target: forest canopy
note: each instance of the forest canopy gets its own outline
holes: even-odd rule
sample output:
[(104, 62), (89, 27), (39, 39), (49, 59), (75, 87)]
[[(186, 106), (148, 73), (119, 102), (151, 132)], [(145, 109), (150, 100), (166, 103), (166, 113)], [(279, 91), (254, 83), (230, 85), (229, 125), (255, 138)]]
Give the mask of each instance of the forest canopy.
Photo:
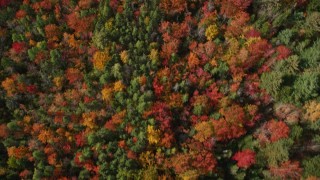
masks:
[(319, 0), (154, 0), (0, 0), (0, 179), (73, 179), (250, 179), (300, 179), (315, 180), (320, 178), (320, 4)]

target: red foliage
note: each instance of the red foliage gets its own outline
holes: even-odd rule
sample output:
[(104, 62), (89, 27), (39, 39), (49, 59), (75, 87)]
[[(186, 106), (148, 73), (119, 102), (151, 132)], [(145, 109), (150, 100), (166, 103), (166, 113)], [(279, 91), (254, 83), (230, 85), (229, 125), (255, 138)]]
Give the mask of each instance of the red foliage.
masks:
[(272, 45), (268, 43), (268, 41), (264, 39), (262, 39), (254, 43), (250, 44), (249, 48), (248, 46), (248, 50), (250, 54), (250, 55), (249, 59), (243, 64), (243, 68), (248, 69), (254, 66), (260, 59), (260, 58), (264, 57), (265, 53), (269, 51), (272, 47)]
[(157, 95), (155, 96), (160, 96), (164, 90), (164, 86), (160, 84), (159, 80), (157, 79), (159, 78), (155, 78), (153, 82), (153, 86), (155, 94)]
[(86, 137), (85, 132), (81, 132), (81, 133), (75, 135), (76, 145), (79, 147), (83, 147), (81, 146), (85, 145), (86, 141)]
[(156, 102), (152, 107), (150, 112), (149, 114), (153, 116), (160, 124), (160, 130), (164, 131), (168, 131), (170, 129), (171, 125), (172, 118), (172, 114), (170, 110), (170, 108), (167, 104), (160, 102)]
[(201, 171), (199, 172), (207, 173), (213, 170), (216, 166), (217, 162), (214, 156), (211, 151), (202, 150), (196, 155), (195, 156), (193, 160), (192, 165), (192, 166), (199, 170)]
[(261, 36), (260, 32), (254, 29), (250, 29), (250, 30), (246, 32), (245, 37), (248, 38), (256, 38)]
[(74, 160), (75, 164), (79, 166), (83, 164), (80, 160), (80, 156), (83, 154), (81, 152), (77, 152), (75, 155)]
[(246, 133), (246, 129), (244, 128), (245, 120), (244, 122), (245, 114), (244, 109), (237, 105), (232, 105), (232, 106), (224, 110), (224, 109), (221, 110), (221, 114), (225, 117), (218, 120), (213, 120), (214, 130), (217, 140), (222, 141), (240, 137)]
[(230, 123), (228, 122), (224, 119), (218, 119), (220, 120), (213, 121), (215, 133), (217, 140), (222, 141), (224, 141), (232, 139), (237, 138), (245, 134), (246, 132), (242, 124)]
[(7, 138), (9, 134), (9, 130), (6, 124), (1, 124), (0, 127), (0, 138)]
[(203, 87), (208, 80), (210, 80), (211, 76), (211, 74), (205, 71), (201, 68), (200, 67), (196, 69), (194, 73), (194, 71), (191, 71), (190, 75), (189, 73), (189, 80), (193, 85), (197, 85), (201, 88)]
[(137, 154), (134, 152), (130, 150), (128, 150), (127, 155), (128, 158), (131, 159), (137, 159)]
[(23, 42), (14, 42), (12, 45), (13, 50), (17, 53), (19, 53), (25, 50), (25, 43)]
[(79, 13), (76, 13), (74, 10), (74, 12), (66, 16), (67, 25), (71, 28), (75, 30), (77, 32), (89, 32), (92, 27), (92, 23), (95, 17), (94, 16), (80, 17)]
[(122, 148), (126, 148), (126, 144), (125, 140), (122, 140), (118, 142), (118, 147)]
[(116, 129), (116, 127), (114, 123), (110, 120), (106, 122), (105, 127), (107, 129), (111, 131), (115, 131)]
[(26, 88), (27, 92), (33, 94), (37, 92), (37, 86), (35, 85), (28, 85)]
[(167, 148), (170, 148), (173, 142), (175, 142), (175, 138), (174, 135), (171, 130), (168, 130), (168, 131), (164, 133), (163, 137), (161, 139), (161, 145), (162, 145)]
[(255, 164), (255, 152), (249, 149), (245, 149), (245, 150), (237, 152), (232, 158), (232, 159), (237, 161), (237, 166), (241, 168), (245, 168), (245, 169), (249, 167), (253, 164)]
[(244, 10), (249, 7), (252, 2), (252, 0), (228, 0), (231, 2), (239, 8), (239, 9)]
[(88, 103), (92, 102), (95, 98), (87, 96), (85, 96), (84, 99), (84, 103)]
[(52, 7), (51, 0), (44, 0), (40, 2), (40, 7), (46, 10), (50, 10)]
[(276, 121), (273, 119), (264, 124), (257, 132), (255, 136), (259, 139), (261, 143), (272, 142), (278, 141), (278, 140), (283, 138), (287, 138), (289, 134), (289, 128), (284, 121)]
[(220, 1), (221, 7), (220, 14), (224, 15), (229, 18), (233, 17), (237, 12), (245, 10), (248, 6), (249, 7), (252, 1), (253, 0), (222, 0)]
[(15, 13), (17, 14), (15, 15), (17, 19), (19, 19), (24, 18), (27, 14), (27, 12), (23, 10), (19, 10)]
[(164, 42), (168, 42), (172, 40), (172, 38), (180, 39), (188, 35), (190, 30), (188, 25), (187, 22), (177, 23), (175, 22), (171, 23), (167, 21), (165, 21), (161, 23), (159, 30), (163, 35), (162, 34)]
[(23, 179), (27, 178), (28, 176), (32, 174), (33, 173), (28, 170), (27, 169), (23, 170), (22, 172), (20, 172), (19, 176)]
[(250, 17), (248, 13), (244, 12), (240, 11), (242, 12), (240, 12), (236, 14), (234, 19), (232, 20), (230, 24), (227, 28), (227, 30), (226, 34), (229, 35), (229, 34), (235, 36), (239, 36), (242, 32), (242, 28), (250, 19)]
[(287, 162), (283, 162), (280, 167), (270, 167), (270, 173), (274, 176), (278, 177), (282, 179), (288, 179), (297, 180), (301, 179), (302, 168), (300, 168), (300, 165), (298, 161), (290, 162), (292, 161), (285, 161)]
[(290, 49), (283, 45), (281, 45), (277, 47), (276, 50), (278, 54), (277, 59), (278, 60), (284, 59), (288, 57), (291, 53)]
[(10, 2), (10, 0), (0, 0), (0, 7), (2, 7), (7, 6)]
[(82, 79), (83, 76), (81, 71), (78, 69), (72, 68), (68, 68), (66, 71), (66, 77), (69, 81), (70, 85), (71, 84), (77, 81)]
[(223, 96), (223, 94), (219, 92), (219, 88), (217, 87), (216, 83), (211, 84), (206, 90), (206, 94), (207, 96), (211, 101), (211, 105), (213, 106), (217, 105), (219, 101)]
[(177, 154), (170, 158), (170, 159), (166, 164), (166, 166), (173, 168), (175, 172), (179, 174), (188, 171), (191, 167), (191, 156), (188, 154)]
[(110, 0), (109, 5), (113, 10), (116, 10), (118, 8), (119, 4), (119, 0)]
[(301, 6), (305, 5), (306, 2), (308, 2), (308, 0), (297, 0), (297, 6)]
[(161, 57), (167, 60), (169, 60), (170, 59), (172, 54), (175, 53), (177, 53), (180, 43), (181, 42), (177, 39), (172, 39), (171, 41), (163, 44), (161, 50), (162, 48), (161, 54), (160, 52)]
[(247, 76), (246, 80), (244, 84), (244, 93), (254, 99), (258, 98), (258, 96), (260, 92), (259, 83), (260, 85), (259, 80), (259, 76), (256, 74), (251, 75)]

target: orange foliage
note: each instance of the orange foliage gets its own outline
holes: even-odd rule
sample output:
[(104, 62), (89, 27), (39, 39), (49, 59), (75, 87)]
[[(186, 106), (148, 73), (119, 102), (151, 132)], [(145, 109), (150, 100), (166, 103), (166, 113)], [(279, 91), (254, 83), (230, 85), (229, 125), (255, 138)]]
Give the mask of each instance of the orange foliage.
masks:
[(38, 140), (43, 143), (46, 143), (52, 140), (53, 137), (53, 133), (49, 130), (41, 130), (39, 135), (38, 136)]
[(68, 79), (70, 84), (71, 84), (82, 79), (83, 76), (81, 71), (79, 69), (73, 68), (68, 68), (66, 71), (66, 75), (67, 81)]
[(104, 69), (105, 65), (111, 58), (109, 55), (108, 51), (98, 51), (94, 53), (92, 62), (93, 62), (94, 67), (98, 70), (100, 70), (100, 71)]
[(234, 18), (231, 22), (229, 26), (227, 26), (226, 36), (238, 36), (242, 33), (243, 29), (242, 27), (246, 25), (246, 24), (250, 19), (250, 17), (248, 13), (241, 11), (237, 13)]
[(16, 86), (13, 78), (8, 77), (3, 81), (2, 81), (1, 85), (7, 92), (8, 96), (12, 96), (16, 91)]
[(262, 125), (262, 126), (255, 134), (255, 136), (259, 139), (261, 143), (265, 143), (278, 141), (279, 139), (286, 138), (289, 136), (289, 127), (282, 121), (276, 121), (273, 119)]
[(80, 17), (80, 14), (74, 11), (66, 17), (67, 23), (68, 26), (76, 31), (81, 33), (91, 31), (92, 25), (94, 23), (92, 23), (95, 17), (96, 16), (91, 15), (91, 16), (84, 17)]
[(164, 10), (167, 14), (172, 15), (176, 14), (177, 13), (183, 12), (186, 8), (187, 4), (187, 1), (185, 0), (161, 0), (160, 3), (160, 8)]
[(1, 124), (0, 127), (0, 138), (7, 138), (9, 134), (9, 132), (8, 128), (6, 124)]
[(47, 25), (46, 25), (44, 29), (45, 29), (46, 37), (46, 38), (50, 39), (53, 38), (57, 39), (60, 35), (61, 34), (58, 26), (54, 24), (49, 24)]
[(106, 87), (102, 89), (101, 93), (102, 95), (102, 99), (107, 102), (110, 102), (112, 100), (112, 96), (113, 88), (110, 88)]
[(162, 50), (160, 54), (162, 58), (169, 60), (170, 59), (172, 54), (177, 52), (178, 50), (178, 46), (179, 48), (180, 41), (176, 39), (173, 39), (173, 40), (167, 43), (164, 43), (162, 46)]
[(196, 135), (193, 136), (194, 139), (198, 141), (203, 142), (205, 141), (212, 136), (214, 132), (213, 131), (213, 127), (212, 122), (208, 121), (202, 121), (204, 122), (197, 123), (195, 126), (195, 130), (197, 131)]
[(7, 149), (8, 155), (9, 157), (13, 157), (17, 159), (25, 158), (27, 153), (28, 153), (28, 148), (24, 146), (15, 147), (13, 146), (8, 148)]
[(196, 54), (192, 53), (190, 53), (188, 59), (188, 66), (189, 68), (193, 68), (199, 65), (200, 63), (200, 62)]
[(297, 180), (301, 179), (302, 172), (302, 168), (300, 168), (300, 163), (297, 161), (292, 162), (290, 161), (286, 161), (281, 164), (280, 167), (270, 167), (270, 172), (272, 175), (281, 179), (288, 179)]
[(108, 121), (106, 122), (105, 127), (106, 128), (112, 131), (114, 131), (118, 125), (122, 123), (124, 118), (126, 114), (126, 110), (122, 110), (124, 111), (119, 112), (112, 116), (112, 118)]
[(183, 107), (182, 96), (180, 93), (172, 93), (170, 96), (168, 101), (170, 102), (168, 102), (169, 106), (170, 106), (174, 108), (179, 108)]

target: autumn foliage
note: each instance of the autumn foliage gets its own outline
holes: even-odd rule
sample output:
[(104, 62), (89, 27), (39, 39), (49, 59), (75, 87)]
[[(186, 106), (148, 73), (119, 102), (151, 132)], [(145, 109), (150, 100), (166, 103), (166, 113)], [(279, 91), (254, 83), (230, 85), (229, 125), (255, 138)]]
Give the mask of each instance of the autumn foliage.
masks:
[(318, 0), (267, 1), (257, 0), (169, 0), (150, 1), (125, 0), (25, 0), (21, 1), (0, 0), (0, 179), (57, 179), (62, 180), (95, 179), (319, 179), (320, 125), (319, 80), (320, 34), (320, 6)]

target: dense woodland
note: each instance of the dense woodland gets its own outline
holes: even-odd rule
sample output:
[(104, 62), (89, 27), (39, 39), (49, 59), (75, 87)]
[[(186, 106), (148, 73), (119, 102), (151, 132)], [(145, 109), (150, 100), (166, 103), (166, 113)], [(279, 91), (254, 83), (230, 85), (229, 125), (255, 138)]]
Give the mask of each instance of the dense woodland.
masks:
[(320, 0), (98, 0), (0, 0), (0, 179), (84, 180), (89, 179), (144, 179), (149, 180), (182, 179), (186, 180), (201, 179), (298, 179), (317, 180), (320, 176)]

